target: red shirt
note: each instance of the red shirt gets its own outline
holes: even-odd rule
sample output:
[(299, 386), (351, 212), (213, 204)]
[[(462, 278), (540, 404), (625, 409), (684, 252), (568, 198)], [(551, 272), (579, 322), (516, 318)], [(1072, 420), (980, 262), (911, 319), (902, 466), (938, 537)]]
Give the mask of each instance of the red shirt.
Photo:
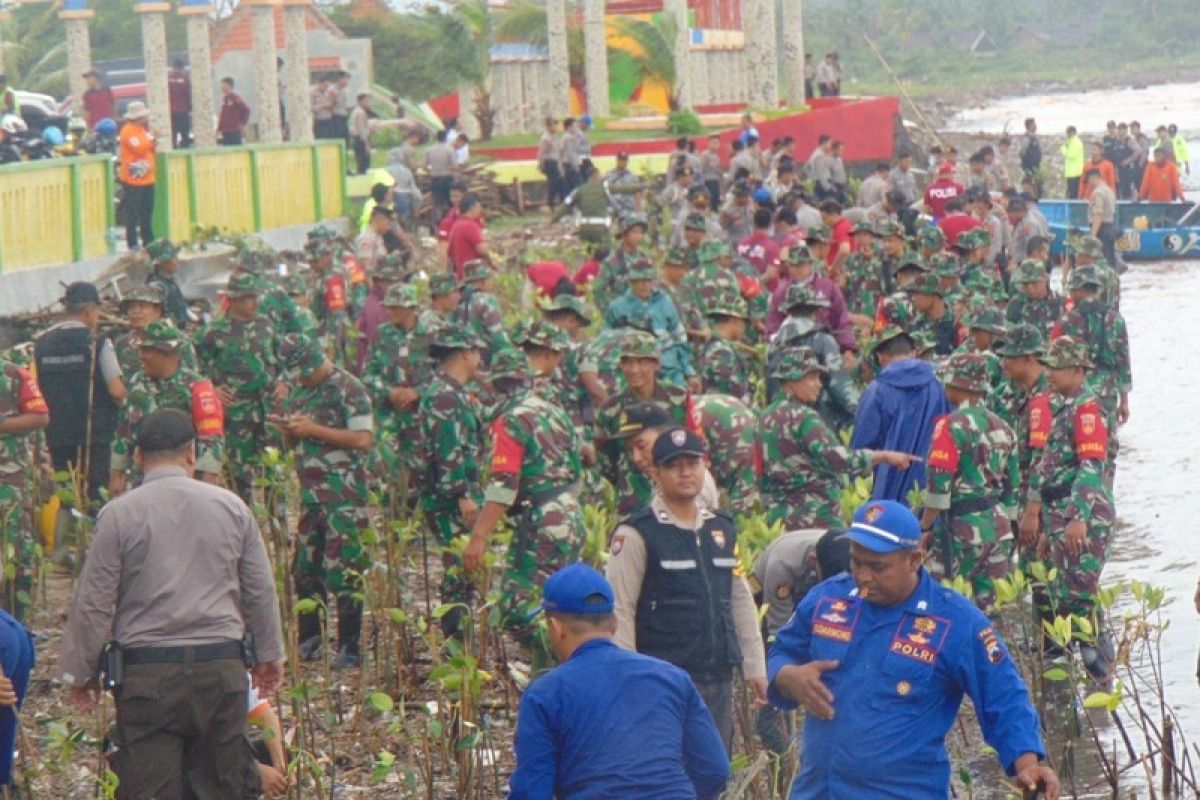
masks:
[(115, 100), (112, 90), (106, 86), (96, 89), (87, 89), (82, 96), (83, 107), (86, 115), (88, 127), (90, 131), (99, 121), (107, 118), (115, 120)]
[(573, 277), (573, 281), (576, 285), (581, 286), (595, 279), (598, 275), (602, 264), (593, 257), (584, 262)]
[(853, 251), (851, 244), (851, 231), (853, 227), (850, 221), (843, 216), (831, 227), (831, 238), (829, 250), (826, 257), (826, 265), (832, 265), (836, 261), (839, 249), (842, 244), (849, 246), (849, 252)]
[(448, 255), (455, 268), (456, 276), (461, 280), (463, 276), (463, 266), (468, 262), (479, 258), (478, 245), (484, 242), (484, 238), (482, 225), (476, 220), (465, 217), (459, 217), (454, 223), (449, 233), (448, 240)]
[(778, 263), (782, 247), (765, 231), (759, 230), (737, 243), (737, 253), (753, 265), (761, 276), (771, 265)]
[(541, 295), (548, 299), (554, 297), (555, 288), (562, 279), (571, 277), (564, 263), (560, 261), (540, 261), (530, 264), (527, 270), (527, 276), (531, 282), (537, 286)]
[(192, 110), (191, 105), (191, 94), (190, 79), (186, 71), (178, 70), (173, 70), (169, 73), (168, 80), (169, 108), (171, 113), (188, 113)]
[(928, 186), (924, 194), (924, 201), (934, 219), (939, 219), (945, 215), (945, 207), (947, 203), (965, 193), (965, 187), (949, 177), (940, 177)]
[(449, 241), (450, 232), (459, 216), (459, 212), (457, 206), (452, 205), (447, 211), (441, 222), (439, 224), (437, 230), (437, 239), (444, 241)]
[(964, 232), (981, 226), (981, 222), (973, 216), (963, 213), (953, 213), (940, 219), (938, 224), (946, 238), (947, 247), (953, 246), (956, 242), (959, 235)]
[(250, 109), (240, 96), (233, 92), (224, 95), (219, 115), (218, 126), (218, 133), (231, 133), (241, 131), (249, 120), (250, 114)]

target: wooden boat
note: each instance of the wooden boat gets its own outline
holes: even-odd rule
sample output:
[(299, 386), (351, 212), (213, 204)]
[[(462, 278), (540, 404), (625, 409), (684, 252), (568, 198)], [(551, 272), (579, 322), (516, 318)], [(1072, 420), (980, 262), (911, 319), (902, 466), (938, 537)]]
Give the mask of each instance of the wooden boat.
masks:
[[(1157, 260), (1183, 258), (1200, 259), (1200, 206), (1190, 202), (1176, 203), (1131, 202), (1120, 201), (1118, 205), (1115, 223), (1122, 235), (1116, 244), (1117, 253), (1125, 260)], [(1087, 201), (1046, 199), (1038, 201), (1038, 208), (1046, 218), (1054, 240), (1051, 247), (1052, 254), (1062, 255), (1068, 234), (1082, 234), (1090, 230)]]

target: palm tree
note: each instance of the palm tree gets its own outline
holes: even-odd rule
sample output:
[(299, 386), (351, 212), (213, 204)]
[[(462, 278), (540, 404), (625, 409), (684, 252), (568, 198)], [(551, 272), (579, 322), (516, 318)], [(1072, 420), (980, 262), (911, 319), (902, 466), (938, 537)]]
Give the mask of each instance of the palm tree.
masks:
[[(501, 42), (521, 42), (536, 46), (549, 47), (545, 0), (514, 0), (508, 7), (497, 13), (494, 30), (494, 40)], [(567, 30), (568, 62), (572, 80), (579, 81), (584, 78), (584, 37), (580, 14), (573, 1), (568, 0)]]
[[(66, 83), (65, 67), (66, 45), (60, 33), (55, 31), (60, 2), (36, 10), (29, 6), (8, 11), (6, 18), (0, 18), (0, 73), (6, 73), (10, 86), (30, 91), (61, 95)], [(57, 43), (48, 48), (44, 45), (49, 40), (58, 39)], [(0, 0), (0, 7), (11, 8)]]
[(490, 139), (494, 129), (495, 111), (492, 107), (489, 83), (492, 45), (495, 40), (495, 23), (486, 0), (463, 0), (455, 4), (453, 12), (454, 19), (464, 29), (470, 53), (463, 53), (463, 59), (459, 62), (461, 72), (475, 89), (475, 106), (472, 111), (478, 122), (483, 139)]
[(674, 44), (678, 31), (677, 21), (673, 14), (654, 14), (650, 21), (632, 17), (617, 17), (613, 22), (617, 32), (635, 43), (636, 49), (629, 51), (638, 71), (642, 83), (659, 82), (668, 87), (669, 107), (672, 112), (680, 107)]

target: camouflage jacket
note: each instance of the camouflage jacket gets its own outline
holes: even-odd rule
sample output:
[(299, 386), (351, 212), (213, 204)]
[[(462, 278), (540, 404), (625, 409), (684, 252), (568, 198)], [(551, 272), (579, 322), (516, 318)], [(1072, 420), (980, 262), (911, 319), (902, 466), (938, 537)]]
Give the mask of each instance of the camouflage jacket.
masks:
[(352, 298), (350, 276), (342, 265), (335, 260), (322, 274), (310, 273), (310, 280), (312, 284), (312, 298), (310, 307), (318, 323), (320, 332), (326, 335), (344, 333), (340, 328), (344, 327), (350, 318)]
[(580, 481), (582, 474), (580, 455), (582, 443), (579, 432), (561, 408), (531, 391), (527, 391), (518, 401), (492, 423), (491, 481), (485, 493), (485, 500), (511, 507), (519, 501), (538, 503), (540, 496), (567, 488)]
[(603, 329), (581, 346), (578, 361), (579, 373), (594, 373), (598, 376), (608, 395), (612, 397), (624, 391), (625, 387), (624, 378), (620, 368), (620, 349), (626, 333), (624, 329)]
[(954, 309), (947, 304), (946, 312), (937, 321), (919, 312), (915, 312), (910, 323), (906, 326), (906, 330), (911, 334), (926, 332), (932, 337), (934, 344), (934, 352), (939, 356), (949, 356), (957, 349), (961, 350), (966, 347), (964, 343), (967, 332), (957, 320)]
[(386, 431), (389, 436), (398, 434), (407, 435), (415, 431), (417, 403), (412, 404), (404, 411), (397, 410), (390, 402), (390, 390), (397, 386), (404, 386), (419, 391), (420, 385), (415, 379), (426, 371), (415, 368), (411, 353), (412, 333), (389, 322), (379, 326), (361, 379), (371, 396), (376, 418), (381, 434)]
[(1131, 388), (1132, 380), (1130, 354), (1127, 329), (1123, 317), (1113, 308), (1098, 300), (1087, 300), (1066, 311), (1058, 322), (1057, 335), (1070, 336), (1086, 343), (1093, 367), (1089, 374), (1089, 384), (1106, 404), (1110, 403), (1118, 392), (1128, 392)]
[(111, 465), (114, 472), (132, 469), (136, 426), (144, 416), (159, 409), (172, 408), (191, 414), (197, 431), (196, 468), (198, 472), (220, 474), (224, 461), (224, 413), (211, 381), (190, 368), (180, 366), (173, 376), (164, 380), (150, 378), (140, 371), (133, 376), (129, 384), (127, 400), (122, 410), (113, 441)]
[(967, 353), (981, 355), (985, 358), (988, 379), (993, 395), (999, 387), (1006, 379), (1003, 369), (1001, 358), (990, 349), (986, 350), (979, 349), (971, 337), (967, 336), (958, 347), (954, 353)]
[(314, 333), (316, 329), (316, 318), (309, 309), (299, 307), (283, 289), (265, 280), (260, 279), (261, 292), (258, 298), (258, 307), (260, 315), (265, 316), (273, 325), (277, 335), (282, 336), (291, 333)]
[(840, 348), (831, 334), (809, 317), (789, 316), (772, 337), (767, 352), (767, 371), (769, 375), (781, 351), (786, 348), (800, 346), (812, 349), (818, 361), (827, 370), (821, 397), (816, 408), (831, 426), (838, 427), (851, 423), (855, 416), (861, 392), (845, 368)]
[(845, 259), (843, 266), (845, 276), (845, 286), (843, 292), (849, 313), (870, 317), (874, 316), (877, 303), (884, 293), (883, 262), (878, 256), (868, 257), (860, 251), (856, 251)]
[(628, 290), (609, 305), (605, 313), (605, 325), (611, 328), (633, 327), (653, 333), (658, 341), (658, 350), (662, 359), (660, 374), (667, 380), (681, 384), (696, 373), (686, 333), (677, 310), (668, 295), (660, 289), (655, 289), (648, 299), (642, 300)]
[(989, 408), (1012, 428), (1017, 440), (1021, 496), (1025, 495), (1030, 475), (1046, 443), (1051, 422), (1047, 374), (1043, 371), (1030, 391), (1021, 390), (1011, 379), (1006, 378), (990, 398)]
[[(1016, 516), (1017, 498), (1016, 492), (1020, 481), (1016, 435), (1006, 423), (980, 402), (963, 402), (957, 409), (939, 419), (934, 428), (927, 472), (926, 506), (949, 512), (952, 516), (963, 517), (973, 524), (991, 529), (985, 539), (994, 541), (1012, 535), (1006, 521)], [(982, 505), (977, 508), (966, 504)]]
[(909, 332), (916, 323), (918, 315), (907, 292), (903, 291), (897, 291), (886, 296), (881, 299), (875, 309), (875, 329), (877, 333), (887, 326), (894, 324)]
[(586, 344), (573, 341), (570, 348), (561, 359), (544, 390), (544, 395), (567, 413), (573, 424), (582, 429), (589, 428), (595, 416), (591, 398), (580, 379), (581, 365)]
[(594, 305), (603, 312), (614, 299), (624, 293), (628, 286), (628, 274), (631, 263), (649, 255), (641, 249), (632, 253), (627, 252), (622, 246), (618, 245), (601, 265), (598, 273), (592, 284), (592, 297)]
[[(301, 489), (301, 502), (305, 505), (339, 502), (361, 504), (366, 502), (368, 485), (366, 471), (368, 450), (348, 450), (312, 437), (293, 441), (296, 457), (296, 467)], [(371, 399), (363, 384), (343, 368), (335, 366), (328, 378), (312, 388), (299, 384), (293, 385), (283, 407), (287, 415), (305, 415), (317, 424), (336, 429), (355, 431), (374, 431)]]
[(990, 263), (966, 261), (963, 265), (963, 269), (961, 281), (963, 287), (973, 293), (981, 295), (997, 303), (1002, 304), (1008, 301), (1008, 294), (1004, 287), (1003, 281), (995, 265)]
[(704, 343), (699, 361), (701, 378), (706, 392), (730, 395), (744, 402), (750, 400), (750, 368), (747, 358), (737, 349), (736, 344), (714, 335)]
[(694, 412), (708, 447), (709, 466), (716, 484), (722, 495), (721, 507), (735, 514), (751, 513), (758, 500), (757, 479), (755, 462), (756, 422), (755, 412), (741, 400), (726, 394), (708, 393), (694, 397)]
[(653, 396), (645, 401), (625, 391), (613, 396), (597, 413), (596, 422), (599, 461), (602, 473), (615, 489), (619, 514), (626, 515), (649, 502), (651, 495), (651, 484), (649, 478), (636, 468), (629, 456), (625, 441), (618, 437), (625, 409), (639, 402), (651, 402), (664, 408), (677, 424), (684, 425), (698, 431), (700, 426), (694, 416), (694, 402), (687, 389), (658, 380)]
[(1011, 327), (1021, 324), (1028, 324), (1048, 336), (1055, 323), (1060, 319), (1064, 307), (1062, 298), (1051, 292), (1044, 299), (1034, 300), (1020, 292), (1014, 292), (1005, 310), (1006, 323)]
[(199, 336), (199, 352), (203, 373), (217, 385), (232, 391), (234, 399), (225, 409), (226, 419), (231, 421), (262, 422), (270, 405), (272, 392), (279, 376), (278, 344), (275, 329), (269, 319), (261, 315), (251, 320), (241, 321), (226, 316), (214, 321)]
[(1110, 523), (1114, 520), (1113, 498), (1104, 478), (1105, 466), (1109, 457), (1107, 421), (1099, 399), (1085, 387), (1070, 397), (1049, 393), (1048, 400), (1052, 421), (1041, 457), (1029, 479), (1028, 500), (1044, 503), (1046, 507), (1089, 524), (1093, 522)]
[[(15, 501), (25, 502), (31, 499), (33, 485), (35, 462), (33, 448), (36, 432), (0, 434), (0, 504), (5, 504)], [(29, 370), (5, 358), (0, 361), (0, 419), (26, 414), (48, 414), (49, 410), (38, 385)], [(0, 505), (0, 515), (9, 513)], [(4, 521), (0, 519), (0, 528)]]
[[(142, 337), (142, 331), (131, 328), (113, 340), (115, 351), (124, 376), (131, 376), (140, 371), (141, 365), (139, 354)], [(192, 339), (186, 332), (180, 330), (179, 335), (182, 345), (180, 351), (181, 365), (190, 369), (199, 370), (199, 365), (196, 349)]]
[(465, 388), (442, 370), (436, 370), (423, 390), (418, 409), (421, 442), (427, 466), (426, 479), (422, 487), (422, 507), (427, 511), (441, 511), (455, 508), (461, 498), (468, 497), (478, 503), (482, 500), (481, 463), (484, 447), (484, 430), (480, 410)]
[(461, 326), (475, 338), (486, 353), (494, 353), (500, 350), (511, 348), (512, 345), (504, 328), (499, 302), (494, 295), (472, 289), (468, 289), (463, 292), (462, 299), (452, 315), (451, 323)]
[(153, 270), (146, 280), (146, 285), (157, 285), (162, 289), (164, 315), (172, 320), (181, 331), (185, 329), (189, 322), (186, 301), (179, 286), (174, 277), (161, 274), (157, 270)]
[(757, 273), (752, 265), (743, 259), (735, 259), (729, 270), (716, 263), (705, 263), (691, 269), (681, 281), (678, 292), (681, 302), (696, 309), (702, 317), (706, 316), (715, 299), (730, 291), (737, 291), (746, 301), (751, 321), (765, 322), (769, 309), (770, 295), (764, 289)]

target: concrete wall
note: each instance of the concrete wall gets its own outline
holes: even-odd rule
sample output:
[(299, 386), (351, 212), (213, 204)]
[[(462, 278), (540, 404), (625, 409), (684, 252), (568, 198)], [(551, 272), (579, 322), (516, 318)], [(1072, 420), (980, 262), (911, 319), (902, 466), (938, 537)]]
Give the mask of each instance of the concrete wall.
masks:
[(494, 133), (500, 135), (542, 130), (544, 119), (548, 116), (557, 116), (550, 101), (551, 85), (549, 64), (548, 60), (536, 61), (506, 62), (494, 64), (491, 70), (492, 106), (496, 113)]

